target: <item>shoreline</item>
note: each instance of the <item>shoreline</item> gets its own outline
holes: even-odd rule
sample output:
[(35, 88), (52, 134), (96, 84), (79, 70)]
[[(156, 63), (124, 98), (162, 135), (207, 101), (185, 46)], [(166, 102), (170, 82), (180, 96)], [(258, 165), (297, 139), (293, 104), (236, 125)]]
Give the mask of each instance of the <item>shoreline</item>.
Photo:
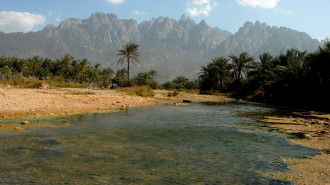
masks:
[(291, 158), (285, 158), (281, 159), (288, 165), (288, 168), (293, 172), (281, 173), (274, 173), (266, 174), (266, 176), (292, 181), (296, 184), (302, 185), (309, 184), (330, 184), (330, 125), (329, 127), (330, 119), (330, 114), (315, 114), (315, 112), (292, 112), (293, 116), (288, 117), (270, 116), (266, 116), (264, 121), (271, 127), (278, 128), (282, 132), (290, 134), (299, 135), (302, 139), (288, 139), (291, 143), (308, 147), (320, 150), (320, 154), (303, 159)]
[(9, 88), (0, 88), (0, 119), (15, 117), (47, 115), (68, 114), (82, 113), (113, 110), (125, 108), (142, 107), (155, 105), (161, 103), (166, 103), (181, 102), (184, 100), (190, 100), (194, 102), (220, 102), (233, 101), (233, 99), (223, 96), (192, 94), (189, 93), (180, 92), (178, 96), (172, 97), (166, 96), (172, 91), (162, 90), (155, 90), (155, 97), (144, 97), (127, 95), (127, 93), (114, 90), (100, 90), (90, 89), (68, 88), (29, 89)]
[[(100, 112), (137, 107), (144, 107), (164, 103), (171, 104), (175, 102), (183, 102), (183, 100), (188, 100), (194, 102), (233, 102), (235, 99), (219, 95), (204, 95), (180, 92), (178, 96), (168, 98), (168, 94), (172, 91), (162, 90), (154, 90), (156, 96), (146, 98), (138, 96), (132, 96), (116, 90), (104, 90), (65, 88), (33, 89), (0, 88), (0, 120), (15, 117), (53, 115), (64, 115), (93, 112)], [(278, 128), (281, 132), (302, 134), (306, 138), (297, 140), (287, 139), (292, 143), (316, 149), (320, 149), (322, 153), (307, 159), (283, 159), (294, 172), (287, 173), (265, 174), (268, 176), (291, 181), (298, 184), (330, 184), (330, 176), (329, 172), (330, 160), (330, 115), (319, 115), (314, 112), (291, 112), (297, 116), (292, 117), (266, 116), (264, 121), (272, 127)], [(0, 129), (15, 129), (15, 128), (0, 124)]]

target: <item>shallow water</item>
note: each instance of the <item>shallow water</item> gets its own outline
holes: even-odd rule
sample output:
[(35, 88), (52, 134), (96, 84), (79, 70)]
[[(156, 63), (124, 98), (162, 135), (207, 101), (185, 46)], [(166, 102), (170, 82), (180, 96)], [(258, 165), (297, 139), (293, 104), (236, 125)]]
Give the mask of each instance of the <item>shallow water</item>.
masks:
[[(276, 109), (255, 105), (231, 103), (222, 104), (212, 103), (198, 104), (194, 103), (186, 106), (173, 106), (161, 105), (145, 108), (129, 109), (128, 112), (124, 111), (105, 113), (95, 113), (79, 115), (47, 118), (30, 118), (37, 126), (27, 127), (21, 132), (0, 130), (0, 184), (291, 184), (289, 182), (263, 177), (262, 174), (268, 172), (281, 172), (288, 171), (286, 164), (281, 161), (281, 157), (293, 157), (300, 158), (319, 153), (318, 150), (292, 144), (285, 140), (289, 136), (268, 127), (261, 122), (257, 116), (246, 116), (246, 113), (260, 113), (276, 111)], [(7, 120), (8, 124), (20, 122), (17, 120)], [(62, 123), (72, 123), (68, 125)]]

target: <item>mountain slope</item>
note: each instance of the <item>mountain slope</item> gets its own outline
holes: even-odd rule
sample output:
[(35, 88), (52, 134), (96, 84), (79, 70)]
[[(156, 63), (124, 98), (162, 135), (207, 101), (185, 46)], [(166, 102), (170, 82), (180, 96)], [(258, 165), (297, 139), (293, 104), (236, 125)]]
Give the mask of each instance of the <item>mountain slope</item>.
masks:
[(254, 24), (250, 22), (246, 22), (243, 27), (240, 28), (238, 32), (231, 36), (217, 47), (214, 52), (213, 55), (220, 53), (226, 56), (232, 54), (237, 55), (243, 51), (247, 52), (253, 56), (258, 56), (264, 52), (268, 52), (274, 55), (278, 55), (282, 52), (286, 52), (287, 49), (295, 48), (299, 50), (303, 50), (314, 51), (319, 46), (319, 42), (315, 39), (313, 39), (305, 33), (296, 31), (288, 28), (282, 27), (281, 28), (268, 26), (264, 23), (262, 24), (258, 21)]

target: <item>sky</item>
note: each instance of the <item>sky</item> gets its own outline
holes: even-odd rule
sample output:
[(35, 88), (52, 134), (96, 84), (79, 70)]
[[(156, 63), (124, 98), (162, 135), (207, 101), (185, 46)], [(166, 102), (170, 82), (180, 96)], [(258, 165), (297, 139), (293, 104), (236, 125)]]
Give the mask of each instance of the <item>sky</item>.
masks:
[(179, 20), (182, 15), (186, 15), (198, 23), (204, 19), (211, 27), (215, 27), (235, 33), (247, 21), (254, 22), (259, 21), (271, 26), (284, 27), (290, 28), (301, 32), (305, 32), (315, 39), (321, 40), (330, 36), (330, 0), (0, 0), (0, 31), (7, 33), (14, 32), (25, 32), (42, 30), (46, 25), (51, 24), (58, 26), (61, 22), (67, 18), (77, 18), (84, 19), (89, 18), (91, 14), (99, 12), (116, 14), (119, 19), (134, 19), (140, 22), (161, 16)]

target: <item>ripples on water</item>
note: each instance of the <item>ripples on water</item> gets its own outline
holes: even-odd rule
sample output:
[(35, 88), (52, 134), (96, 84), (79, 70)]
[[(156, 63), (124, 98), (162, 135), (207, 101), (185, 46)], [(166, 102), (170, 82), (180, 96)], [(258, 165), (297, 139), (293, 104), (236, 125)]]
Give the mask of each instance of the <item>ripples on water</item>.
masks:
[[(291, 184), (289, 182), (263, 177), (261, 173), (270, 172), (281, 172), (288, 171), (286, 165), (281, 161), (281, 157), (293, 157), (300, 158), (316, 154), (317, 150), (291, 144), (285, 140), (286, 135), (273, 130), (258, 121), (258, 117), (246, 117), (243, 113), (261, 113), (275, 111), (275, 109), (255, 105), (241, 104), (220, 104), (208, 103), (200, 104), (196, 103), (178, 107), (163, 105), (145, 108), (129, 109), (128, 114), (124, 111), (106, 113), (78, 115), (52, 118), (39, 118), (39, 125), (51, 125), (42, 127), (27, 127), (22, 131), (0, 131), (0, 184), (162, 184)], [(69, 126), (56, 128), (51, 126), (66, 122), (73, 123)], [(8, 120), (12, 122), (19, 120)]]

